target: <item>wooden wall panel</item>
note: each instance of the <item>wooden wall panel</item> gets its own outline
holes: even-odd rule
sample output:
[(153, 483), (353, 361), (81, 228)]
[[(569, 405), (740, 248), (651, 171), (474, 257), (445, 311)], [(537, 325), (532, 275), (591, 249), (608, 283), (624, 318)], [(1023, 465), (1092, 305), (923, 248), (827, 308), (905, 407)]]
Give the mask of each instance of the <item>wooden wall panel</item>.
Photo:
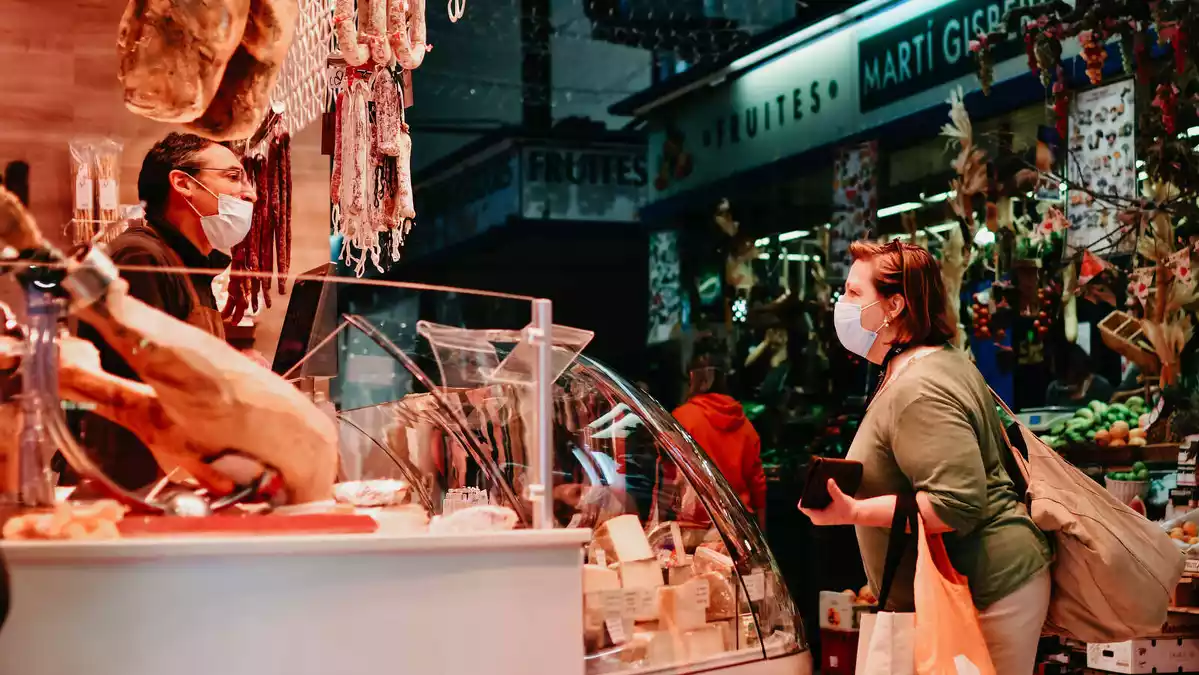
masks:
[[(125, 109), (117, 74), (116, 35), (125, 4), (124, 0), (0, 0), (0, 129), (0, 168), (9, 161), (24, 160), (30, 164), (31, 210), (49, 236), (59, 239), (71, 212), (68, 142), (75, 137), (108, 137), (124, 144), (120, 191), (121, 203), (136, 203), (136, 178), (144, 153), (173, 127), (137, 116)], [(293, 272), (303, 272), (329, 259), (328, 158), (319, 155), (320, 127), (312, 127), (294, 139)], [(257, 347), (271, 358), (285, 310), (284, 301), (260, 317)], [(0, 285), (0, 300), (19, 305), (19, 295), (8, 281)]]

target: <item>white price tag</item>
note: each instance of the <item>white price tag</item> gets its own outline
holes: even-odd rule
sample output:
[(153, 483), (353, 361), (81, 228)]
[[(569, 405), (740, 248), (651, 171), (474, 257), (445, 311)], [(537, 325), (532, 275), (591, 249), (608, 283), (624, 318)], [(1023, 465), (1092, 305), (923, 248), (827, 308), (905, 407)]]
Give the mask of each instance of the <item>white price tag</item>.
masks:
[(697, 578), (687, 583), (694, 584), (695, 593), (694, 600), (699, 607), (705, 610), (709, 607), (710, 601), (710, 586), (708, 580), (703, 578)]
[(1187, 573), (1199, 573), (1199, 559), (1186, 559), (1185, 564), (1184, 571)]
[(763, 572), (759, 570), (751, 573), (743, 578), (748, 597), (751, 602), (762, 601), (765, 597), (765, 576)]
[(619, 617), (605, 616), (605, 623), (608, 633), (614, 644), (622, 644), (627, 642), (628, 638), (624, 630), (624, 621)]
[(595, 559), (594, 563), (602, 567), (607, 567), (607, 563), (605, 550), (601, 547), (598, 547), (594, 549), (595, 555)]
[(615, 590), (601, 592), (601, 598), (605, 625), (613, 642), (619, 644), (627, 641), (628, 637), (625, 632), (624, 625), (625, 596), (622, 591)]
[(99, 200), (101, 209), (115, 211), (118, 207), (117, 181), (110, 179), (101, 179), (99, 182)]
[(93, 206), (93, 181), (84, 174), (77, 175), (75, 186), (75, 209), (82, 211), (91, 211)]

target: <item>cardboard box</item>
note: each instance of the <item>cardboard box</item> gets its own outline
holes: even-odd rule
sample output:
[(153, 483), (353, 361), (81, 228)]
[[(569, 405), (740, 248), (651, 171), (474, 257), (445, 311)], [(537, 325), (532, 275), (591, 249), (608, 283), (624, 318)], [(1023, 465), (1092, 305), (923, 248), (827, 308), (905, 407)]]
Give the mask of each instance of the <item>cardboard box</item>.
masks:
[(1087, 645), (1087, 667), (1113, 673), (1132, 675), (1163, 673), (1194, 672), (1199, 671), (1199, 639), (1187, 638), (1162, 638), (1158, 639), (1141, 639), (1118, 643), (1096, 643)]
[(821, 591), (819, 598), (819, 625), (821, 629), (842, 630), (858, 630), (860, 626), (859, 614), (855, 609), (856, 599), (843, 593), (832, 591)]

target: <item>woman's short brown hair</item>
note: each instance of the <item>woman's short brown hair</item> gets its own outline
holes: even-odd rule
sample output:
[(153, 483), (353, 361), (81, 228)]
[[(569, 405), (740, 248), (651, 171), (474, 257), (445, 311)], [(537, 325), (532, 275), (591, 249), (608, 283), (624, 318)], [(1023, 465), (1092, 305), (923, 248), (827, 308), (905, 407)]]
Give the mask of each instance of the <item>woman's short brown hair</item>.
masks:
[(957, 336), (957, 317), (952, 316), (939, 263), (925, 248), (896, 240), (884, 245), (860, 240), (851, 244), (849, 250), (853, 260), (869, 262), (872, 266), (872, 280), (877, 291), (886, 299), (901, 294), (905, 300), (905, 311), (897, 318), (901, 325), (900, 341), (908, 344), (935, 346), (955, 341)]

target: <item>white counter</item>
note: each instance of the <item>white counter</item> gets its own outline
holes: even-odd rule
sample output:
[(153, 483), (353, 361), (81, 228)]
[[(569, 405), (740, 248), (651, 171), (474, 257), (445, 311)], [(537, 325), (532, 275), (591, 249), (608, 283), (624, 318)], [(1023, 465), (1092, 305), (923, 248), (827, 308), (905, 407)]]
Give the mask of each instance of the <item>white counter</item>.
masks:
[(271, 675), (367, 675), (373, 672), (420, 675), (527, 675), (531, 673), (577, 675), (583, 672), (581, 563), (589, 530), (557, 530), (454, 536), (408, 536), (358, 535), (228, 538), (183, 538), (97, 542), (1, 542), (12, 579), (13, 610), (0, 636), (0, 675)]

